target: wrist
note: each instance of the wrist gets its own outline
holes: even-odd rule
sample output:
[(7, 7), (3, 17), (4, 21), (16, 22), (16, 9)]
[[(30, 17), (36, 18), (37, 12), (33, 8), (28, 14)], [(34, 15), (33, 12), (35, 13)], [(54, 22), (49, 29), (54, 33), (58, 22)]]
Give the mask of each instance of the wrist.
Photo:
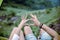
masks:
[(37, 26), (40, 26), (41, 23), (39, 22), (38, 21)]
[(21, 22), (18, 26), (18, 29), (20, 29), (24, 26), (23, 25)]
[(23, 26), (24, 24), (24, 22), (22, 20), (20, 23), (20, 26)]
[(43, 24), (41, 24), (40, 23), (39, 28), (42, 28)]

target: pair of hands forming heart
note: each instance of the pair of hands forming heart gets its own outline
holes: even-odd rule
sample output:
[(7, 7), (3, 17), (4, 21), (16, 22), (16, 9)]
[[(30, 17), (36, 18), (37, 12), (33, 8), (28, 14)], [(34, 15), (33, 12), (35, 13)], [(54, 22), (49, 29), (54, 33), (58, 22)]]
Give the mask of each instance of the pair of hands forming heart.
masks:
[(33, 21), (35, 26), (39, 26), (40, 24), (40, 23), (37, 18), (36, 15), (30, 14), (31, 18), (32, 19), (27, 19), (23, 17), (22, 16), (22, 20), (19, 25), (22, 26), (24, 26), (25, 23), (30, 20)]

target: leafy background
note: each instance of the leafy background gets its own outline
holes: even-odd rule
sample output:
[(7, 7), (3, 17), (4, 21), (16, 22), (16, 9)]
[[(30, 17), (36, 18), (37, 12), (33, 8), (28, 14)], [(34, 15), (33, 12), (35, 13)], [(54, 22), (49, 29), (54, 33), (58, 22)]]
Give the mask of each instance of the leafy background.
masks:
[[(60, 1), (60, 0), (48, 0), (50, 1), (46, 0), (0, 0), (0, 40), (7, 40), (8, 39), (11, 32), (13, 28), (18, 26), (18, 25), (21, 20), (21, 16), (25, 16), (31, 14), (31, 13), (37, 15), (38, 18), (40, 22), (45, 24), (49, 26), (50, 24), (60, 22), (60, 21), (58, 21), (60, 17), (60, 3), (59, 5)], [(36, 36), (36, 37), (40, 34), (37, 34), (37, 33), (39, 29), (39, 28), (31, 26), (31, 27), (33, 31)], [(27, 23), (33, 23), (31, 21)], [(27, 17), (30, 18), (30, 16)]]

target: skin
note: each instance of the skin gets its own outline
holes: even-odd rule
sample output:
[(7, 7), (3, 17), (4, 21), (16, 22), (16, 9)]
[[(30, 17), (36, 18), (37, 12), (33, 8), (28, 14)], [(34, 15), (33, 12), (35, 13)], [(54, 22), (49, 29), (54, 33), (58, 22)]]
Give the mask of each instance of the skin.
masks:
[[(60, 37), (57, 32), (52, 29), (44, 24), (43, 23), (42, 29), (44, 30), (53, 37), (53, 40), (60, 40)], [(37, 18), (36, 15), (31, 15), (33, 14), (29, 15), (33, 18), (31, 19), (34, 23), (34, 25), (39, 26), (41, 24)]]
[[(25, 40), (24, 37), (23, 32), (21, 30), (24, 25), (29, 19), (25, 19), (27, 18), (22, 17), (22, 21), (20, 23), (17, 28), (14, 28), (10, 36), (9, 40), (12, 40), (13, 35), (15, 34), (19, 35), (20, 39), (18, 40)], [(43, 30), (50, 34), (53, 38), (53, 40), (60, 40), (59, 38), (60, 38), (57, 32), (52, 29), (44, 24), (42, 27), (42, 31)], [(37, 15), (32, 15), (32, 14), (29, 16), (33, 17), (29, 20), (32, 20), (33, 21), (35, 26), (39, 26), (41, 24), (38, 20), (36, 16)], [(24, 30), (25, 35), (33, 33), (30, 27), (31, 26), (26, 26), (25, 25)], [(41, 30), (40, 33), (42, 32)], [(26, 29), (27, 29), (27, 30), (26, 31)]]
[(24, 30), (25, 35), (32, 34), (33, 33), (31, 28), (29, 27), (31, 26), (26, 26), (25, 25)]
[[(10, 38), (9, 36), (9, 40), (12, 40), (13, 35), (17, 33), (17, 29), (19, 28), (15, 27), (11, 33)], [(19, 36), (20, 34), (19, 38), (21, 39), (18, 40), (25, 40), (24, 37), (22, 30), (21, 29)]]
[(16, 34), (21, 37), (20, 38), (19, 40), (24, 40), (23, 32), (21, 30), (24, 25), (29, 19), (27, 19), (23, 17), (22, 16), (22, 20), (18, 26), (19, 27), (14, 28), (12, 32), (11, 33), (10, 38), (9, 36), (9, 40), (12, 40), (14, 34)]

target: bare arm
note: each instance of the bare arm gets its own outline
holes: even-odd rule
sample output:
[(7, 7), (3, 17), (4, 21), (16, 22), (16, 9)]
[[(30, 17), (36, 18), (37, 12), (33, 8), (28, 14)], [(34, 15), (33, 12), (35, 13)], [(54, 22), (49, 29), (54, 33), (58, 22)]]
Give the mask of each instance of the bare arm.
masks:
[(22, 17), (22, 20), (18, 26), (17, 33), (18, 34), (24, 25), (29, 19), (25, 19), (27, 18), (25, 17), (26, 18)]
[(21, 22), (18, 27), (13, 28), (13, 29), (10, 35), (9, 40), (13, 40), (12, 39), (14, 35), (15, 34), (20, 35), (20, 32), (23, 25), (22, 24)]
[[(15, 27), (11, 33), (11, 35), (10, 35), (9, 40), (12, 40), (13, 37), (14, 36), (14, 34), (17, 34), (17, 31), (19, 31), (17, 30), (19, 28)], [(20, 33), (18, 33), (18, 34), (20, 34), (18, 35), (19, 36), (19, 40), (25, 40), (24, 37), (22, 30), (20, 30)], [(19, 35), (20, 35), (20, 36)]]
[(43, 29), (52, 36), (54, 37), (58, 36), (58, 33), (49, 27), (44, 24), (42, 27), (42, 29)]
[(9, 36), (9, 40), (12, 40), (13, 36), (17, 31), (16, 32), (17, 28), (16, 26), (11, 33), (10, 38)]
[(53, 40), (58, 40), (58, 33), (49, 27), (44, 24), (42, 27), (42, 29), (43, 29), (53, 37)]
[[(49, 27), (44, 24), (42, 27), (42, 29), (43, 29), (48, 33), (55, 39), (53, 40), (55, 40), (59, 39), (56, 37), (58, 37), (58, 33)], [(29, 15), (33, 18), (31, 19), (37, 27), (38, 26), (41, 24), (37, 18), (36, 15), (31, 15), (33, 14)]]
[(22, 20), (18, 26), (16, 30), (16, 28), (14, 28), (10, 36), (9, 40), (11, 40), (14, 34), (20, 35), (20, 33), (21, 29), (28, 20), (25, 19), (27, 18), (22, 18)]

